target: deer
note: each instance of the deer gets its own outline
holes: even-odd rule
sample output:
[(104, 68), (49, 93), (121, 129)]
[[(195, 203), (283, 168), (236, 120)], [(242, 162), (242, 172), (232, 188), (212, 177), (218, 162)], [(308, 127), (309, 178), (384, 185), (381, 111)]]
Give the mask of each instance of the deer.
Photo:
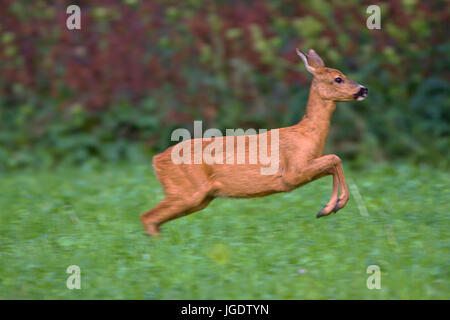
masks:
[[(332, 190), (330, 200), (317, 214), (317, 218), (327, 216), (343, 208), (349, 200), (349, 192), (344, 173), (341, 159), (335, 154), (323, 155), (325, 144), (328, 137), (331, 119), (336, 107), (337, 102), (363, 100), (368, 94), (367, 88), (353, 81), (336, 69), (326, 67), (320, 56), (312, 49), (305, 53), (296, 48), (297, 54), (312, 77), (305, 113), (300, 122), (292, 126), (269, 130), (266, 135), (270, 137), (270, 143), (274, 143), (274, 130), (278, 130), (278, 169), (275, 174), (267, 175), (260, 174), (261, 163), (228, 163), (223, 164), (187, 163), (175, 164), (171, 158), (173, 149), (177, 144), (154, 156), (152, 162), (155, 173), (164, 190), (165, 198), (150, 210), (141, 215), (140, 219), (146, 233), (151, 236), (160, 236), (160, 225), (171, 220), (202, 210), (214, 199), (219, 197), (236, 198), (248, 198), (261, 197), (281, 192), (289, 192), (308, 183), (332, 174)], [(225, 147), (230, 141), (228, 136), (208, 139), (192, 139), (177, 143), (191, 144), (200, 143), (201, 151), (217, 138)], [(247, 157), (251, 151), (249, 144), (245, 144), (245, 153)], [(222, 157), (230, 157), (225, 151)], [(247, 142), (252, 135), (246, 135)]]

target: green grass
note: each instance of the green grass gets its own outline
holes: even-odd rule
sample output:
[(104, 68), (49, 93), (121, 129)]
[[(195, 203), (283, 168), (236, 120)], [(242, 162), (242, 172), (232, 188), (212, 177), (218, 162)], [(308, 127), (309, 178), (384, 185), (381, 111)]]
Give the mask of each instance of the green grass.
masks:
[[(347, 178), (357, 185), (370, 216), (362, 216), (353, 195), (346, 207), (337, 214), (320, 219), (314, 217), (331, 195), (331, 177), (324, 178), (289, 193), (249, 200), (217, 199), (202, 211), (164, 225), (162, 240), (144, 236), (138, 216), (153, 206), (164, 196), (149, 165), (119, 165), (106, 165), (101, 168), (60, 168), (53, 171), (35, 172), (29, 170), (2, 175), (0, 179), (0, 298), (5, 299), (426, 299), (450, 299), (449, 213), (450, 175), (445, 172), (427, 168), (377, 166), (361, 172), (346, 171)], [(68, 290), (66, 269), (70, 264), (81, 267), (81, 290)], [(366, 286), (368, 265), (381, 267), (381, 290), (369, 290)]]

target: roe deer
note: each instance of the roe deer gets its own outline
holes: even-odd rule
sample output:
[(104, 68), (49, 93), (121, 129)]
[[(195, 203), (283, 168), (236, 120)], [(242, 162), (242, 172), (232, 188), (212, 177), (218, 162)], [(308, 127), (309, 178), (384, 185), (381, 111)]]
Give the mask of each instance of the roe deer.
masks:
[[(335, 108), (335, 103), (340, 101), (363, 100), (367, 95), (368, 89), (351, 80), (336, 69), (327, 68), (317, 53), (312, 49), (306, 54), (297, 49), (297, 53), (302, 60), (306, 68), (313, 76), (306, 108), (306, 113), (298, 124), (292, 126), (269, 131), (272, 143), (273, 131), (278, 130), (279, 136), (277, 173), (270, 175), (260, 174), (261, 163), (251, 164), (228, 163), (224, 164), (187, 163), (175, 164), (171, 158), (174, 146), (153, 157), (153, 165), (157, 176), (165, 191), (165, 198), (152, 209), (140, 217), (147, 235), (158, 235), (160, 225), (168, 221), (204, 209), (215, 197), (231, 197), (244, 198), (259, 197), (280, 192), (287, 192), (327, 175), (333, 175), (332, 191), (330, 200), (316, 216), (321, 217), (337, 211), (345, 206), (349, 198), (349, 193), (340, 158), (334, 154), (323, 155), (324, 146), (329, 132), (330, 120)], [(220, 137), (209, 139), (192, 139), (178, 143), (200, 144), (200, 152), (212, 142), (219, 138), (224, 147), (230, 140)], [(250, 155), (249, 144), (245, 143), (245, 155)], [(220, 156), (230, 157), (226, 151)], [(247, 142), (253, 136), (245, 136)]]

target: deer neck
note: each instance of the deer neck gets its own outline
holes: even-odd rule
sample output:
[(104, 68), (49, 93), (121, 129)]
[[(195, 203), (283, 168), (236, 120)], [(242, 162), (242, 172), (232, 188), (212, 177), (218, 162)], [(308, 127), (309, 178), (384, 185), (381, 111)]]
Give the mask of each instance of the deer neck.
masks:
[(336, 106), (334, 101), (330, 100), (323, 99), (319, 93), (319, 89), (314, 79), (313, 79), (310, 90), (307, 104), (306, 108), (306, 112), (304, 116), (298, 125), (304, 128), (310, 128), (310, 131), (315, 133), (319, 138), (320, 143), (322, 150), (328, 136), (331, 118)]

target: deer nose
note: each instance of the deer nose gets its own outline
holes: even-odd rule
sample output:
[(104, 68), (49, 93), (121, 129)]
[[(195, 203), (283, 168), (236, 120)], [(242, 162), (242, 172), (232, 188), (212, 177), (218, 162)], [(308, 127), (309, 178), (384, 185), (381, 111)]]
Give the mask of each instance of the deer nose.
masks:
[(368, 89), (365, 87), (360, 87), (359, 91), (357, 92), (353, 95), (356, 100), (362, 100), (366, 97), (368, 93)]

